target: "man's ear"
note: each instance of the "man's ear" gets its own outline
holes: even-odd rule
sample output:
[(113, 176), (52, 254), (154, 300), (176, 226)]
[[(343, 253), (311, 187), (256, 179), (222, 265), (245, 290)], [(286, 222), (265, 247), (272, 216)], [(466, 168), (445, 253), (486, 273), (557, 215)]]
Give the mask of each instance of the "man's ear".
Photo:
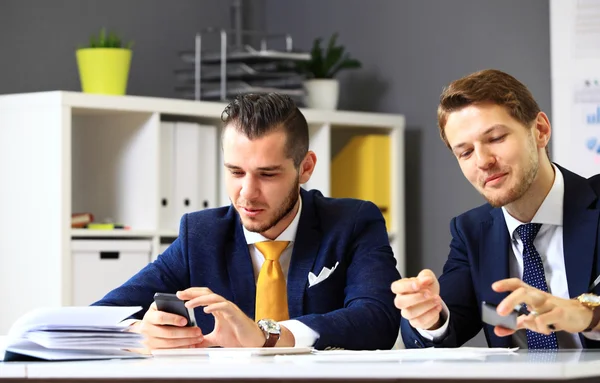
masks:
[(534, 128), (534, 138), (539, 149), (540, 148), (545, 148), (548, 144), (550, 140), (551, 134), (551, 127), (550, 122), (547, 116), (544, 112), (539, 112), (536, 118)]
[(299, 174), (299, 181), (301, 185), (309, 181), (315, 168), (317, 159), (316, 154), (312, 151), (308, 151), (305, 157), (300, 165)]

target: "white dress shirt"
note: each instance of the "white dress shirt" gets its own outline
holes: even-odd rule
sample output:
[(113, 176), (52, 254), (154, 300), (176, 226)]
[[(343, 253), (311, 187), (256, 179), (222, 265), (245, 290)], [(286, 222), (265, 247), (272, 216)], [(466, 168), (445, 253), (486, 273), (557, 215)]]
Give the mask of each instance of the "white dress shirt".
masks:
[[(534, 241), (534, 245), (542, 259), (547, 285), (550, 293), (561, 298), (570, 299), (568, 288), (564, 258), (563, 235), (564, 178), (559, 169), (553, 164), (555, 176), (551, 190), (530, 222), (542, 224), (541, 228)], [(523, 278), (523, 243), (516, 230), (519, 225), (525, 224), (512, 217), (503, 206), (502, 210), (511, 240), (511, 255), (509, 259), (509, 269), (510, 277)], [(450, 313), (447, 306), (443, 304), (442, 316), (446, 318), (444, 325), (439, 329), (431, 331), (417, 329), (424, 338), (431, 340), (445, 336), (448, 326)], [(577, 333), (571, 334), (560, 330), (557, 334), (559, 348), (583, 348)], [(527, 348), (526, 330), (519, 330), (512, 337), (513, 345), (523, 348)], [(589, 334), (589, 338), (595, 338), (594, 334)]]
[[(300, 205), (297, 213), (290, 225), (274, 240), (279, 241), (288, 241), (290, 242), (279, 258), (279, 261), (287, 282), (287, 275), (288, 273), (297, 230), (302, 208), (302, 199), (300, 198)], [(286, 320), (279, 323), (287, 328), (294, 335), (295, 341), (295, 347), (310, 347), (318, 340), (319, 334), (302, 322), (295, 320)], [(261, 268), (264, 262), (264, 257), (254, 244), (258, 242), (270, 241), (259, 233), (251, 232), (243, 228), (244, 233), (252, 261), (256, 283)]]

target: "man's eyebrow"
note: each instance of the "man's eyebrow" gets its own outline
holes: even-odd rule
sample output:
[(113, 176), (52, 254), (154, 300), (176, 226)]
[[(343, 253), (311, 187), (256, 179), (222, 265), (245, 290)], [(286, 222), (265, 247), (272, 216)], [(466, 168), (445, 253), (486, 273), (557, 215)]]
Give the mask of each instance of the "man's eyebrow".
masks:
[[(506, 126), (502, 124), (496, 124), (487, 129), (486, 131), (482, 133), (482, 137), (483, 136), (487, 135), (495, 130), (499, 129), (506, 128)], [(452, 147), (453, 152), (454, 151), (463, 147), (466, 146), (466, 143), (460, 143)]]
[(278, 171), (283, 169), (284, 168), (280, 165), (272, 165), (274, 166), (259, 167), (258, 170), (263, 171)]
[[(279, 171), (283, 169), (283, 165), (273, 165), (271, 166), (260, 167), (256, 169), (259, 171)], [(223, 165), (227, 168), (234, 170), (241, 170), (241, 167), (232, 164), (226, 163)]]

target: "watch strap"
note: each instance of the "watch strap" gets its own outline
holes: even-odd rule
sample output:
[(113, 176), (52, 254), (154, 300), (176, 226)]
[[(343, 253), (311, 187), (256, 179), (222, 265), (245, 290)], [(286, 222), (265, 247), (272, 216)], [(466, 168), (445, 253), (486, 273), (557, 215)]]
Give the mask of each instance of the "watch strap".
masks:
[(591, 331), (596, 328), (596, 327), (600, 321), (600, 306), (596, 306), (596, 307), (591, 308), (593, 315), (592, 319), (589, 325), (588, 326), (583, 332), (587, 332)]
[(278, 341), (280, 336), (280, 334), (272, 333), (268, 333), (266, 340), (262, 347), (274, 347)]

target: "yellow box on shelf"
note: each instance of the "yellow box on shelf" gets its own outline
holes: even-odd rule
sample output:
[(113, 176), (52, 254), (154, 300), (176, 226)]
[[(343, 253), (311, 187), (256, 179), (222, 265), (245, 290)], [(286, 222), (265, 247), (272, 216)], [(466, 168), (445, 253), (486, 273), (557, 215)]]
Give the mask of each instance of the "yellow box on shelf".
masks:
[(391, 206), (390, 189), (391, 185), (390, 162), (390, 140), (388, 135), (372, 134), (353, 137), (332, 160), (331, 173), (331, 185), (332, 197), (341, 198), (347, 197), (368, 200), (376, 204), (381, 210), (386, 221), (386, 226), (389, 232), (391, 228)]

